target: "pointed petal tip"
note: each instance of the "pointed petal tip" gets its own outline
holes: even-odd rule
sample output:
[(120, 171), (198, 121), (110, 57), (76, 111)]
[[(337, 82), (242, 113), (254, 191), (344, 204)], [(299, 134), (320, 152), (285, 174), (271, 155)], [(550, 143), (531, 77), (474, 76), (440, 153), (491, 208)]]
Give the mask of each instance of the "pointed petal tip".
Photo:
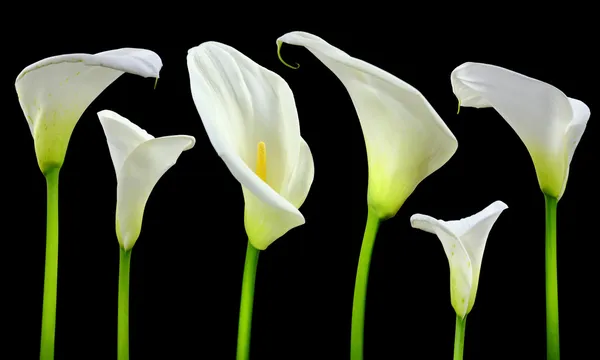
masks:
[(502, 211), (508, 208), (508, 205), (502, 201), (498, 200), (497, 200), (493, 202), (489, 207), (495, 210), (496, 211)]
[(185, 138), (189, 140), (189, 144), (184, 148), (184, 151), (192, 149), (195, 145), (196, 144), (196, 140), (195, 137), (188, 135), (179, 135), (180, 137)]
[(457, 66), (453, 69), (451, 73), (451, 77), (455, 77), (458, 72), (463, 71), (471, 67), (476, 66), (482, 65), (486, 65), (486, 64), (474, 62), (466, 61), (468, 62), (463, 62), (463, 63)]
[(97, 113), (99, 120), (104, 127), (106, 121), (113, 121), (128, 125), (132, 122), (114, 111), (107, 109), (105, 109), (98, 112)]
[(108, 133), (106, 132), (110, 122), (113, 124), (117, 123), (121, 125), (126, 129), (134, 133), (141, 139), (146, 140), (155, 138), (145, 130), (127, 118), (111, 110), (106, 109), (98, 112), (97, 115), (101, 124), (105, 131), (107, 137), (121, 137), (124, 135), (112, 130)]
[(196, 141), (195, 137), (188, 135), (168, 135), (160, 137), (155, 139), (169, 139), (186, 140), (186, 145), (182, 148), (181, 152), (186, 151), (191, 149), (195, 146), (196, 142)]
[(297, 213), (298, 211), (297, 217), (298, 215), (298, 226), (304, 225), (306, 222), (306, 220), (303, 214), (298, 210)]
[(102, 110), (97, 112), (98, 117), (109, 117), (116, 113), (114, 111), (106, 109)]
[(580, 100), (573, 98), (568, 98), (570, 103), (573, 110), (573, 121), (576, 123), (587, 123), (591, 115), (591, 110), (588, 105), (584, 102)]
[(430, 216), (418, 213), (411, 216), (410, 219), (411, 226), (416, 229), (423, 230), (429, 232), (431, 228), (431, 224), (437, 223), (439, 221), (438, 220)]

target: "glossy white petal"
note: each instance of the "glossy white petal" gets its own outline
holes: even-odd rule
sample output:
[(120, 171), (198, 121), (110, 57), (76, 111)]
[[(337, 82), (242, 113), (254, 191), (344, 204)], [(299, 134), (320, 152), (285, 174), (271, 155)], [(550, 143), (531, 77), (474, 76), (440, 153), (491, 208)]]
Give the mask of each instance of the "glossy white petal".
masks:
[(154, 138), (154, 137), (129, 120), (114, 112), (109, 110), (103, 110), (97, 113), (104, 130), (107, 140), (110, 154), (115, 170), (116, 174), (118, 178), (127, 157), (142, 143)]
[(426, 215), (416, 214), (411, 217), (411, 223), (412, 227), (437, 235), (441, 242), (449, 262), (451, 283), (451, 303), (457, 314), (462, 317), (466, 316), (471, 310), (475, 301), (484, 250), (490, 231), (501, 213), (507, 208), (506, 204), (500, 201), (496, 201), (476, 214), (459, 220), (449, 221), (439, 220)]
[(570, 162), (590, 116), (590, 110), (583, 102), (568, 97), (560, 90), (549, 84), (501, 67), (487, 64), (467, 62), (456, 68), (451, 75), (452, 88), (462, 106), (480, 108), (493, 107), (508, 123), (521, 139), (527, 148), (534, 163), (540, 187), (544, 193), (559, 198), (563, 195), (567, 182)]
[[(207, 42), (189, 50), (187, 60), (193, 99), (213, 147), (242, 186), (245, 200), (245, 223), (250, 242), (261, 251), (291, 229), (304, 223), (304, 217), (298, 210), (307, 195), (314, 176), (314, 167), (309, 148), (301, 137), (295, 102), (290, 88), (281, 77), (259, 65), (235, 49), (217, 42)], [(266, 144), (266, 183), (256, 174), (257, 148), (260, 141)]]
[(140, 234), (145, 206), (151, 192), (164, 173), (174, 165), (183, 151), (191, 149), (195, 144), (195, 138), (190, 136), (182, 135), (154, 138), (129, 120), (111, 111), (105, 110), (97, 113), (103, 127), (117, 176), (117, 195), (116, 228), (118, 241), (125, 250), (132, 249)]
[(286, 186), (281, 189), (282, 196), (287, 199), (298, 209), (304, 202), (307, 196), (314, 177), (314, 163), (310, 149), (307, 143), (301, 138), (299, 158), (294, 169), (290, 174)]
[(62, 165), (72, 132), (80, 117), (90, 104), (114, 81), (125, 72), (145, 77), (158, 77), (163, 62), (156, 53), (145, 49), (123, 48), (94, 54), (70, 54), (50, 57), (37, 62), (25, 68), (17, 77), (15, 85), (21, 107), (32, 133), (37, 159), (42, 172)]
[(394, 76), (364, 61), (354, 58), (314, 35), (304, 32), (290, 32), (277, 39), (278, 47), (282, 42), (305, 47), (336, 75), (348, 91), (357, 112), (364, 135), (367, 151), (369, 171), (368, 201), (382, 219), (394, 216), (400, 207), (421, 181), (445, 164), (456, 151), (458, 144), (454, 136), (423, 95), (415, 88)]

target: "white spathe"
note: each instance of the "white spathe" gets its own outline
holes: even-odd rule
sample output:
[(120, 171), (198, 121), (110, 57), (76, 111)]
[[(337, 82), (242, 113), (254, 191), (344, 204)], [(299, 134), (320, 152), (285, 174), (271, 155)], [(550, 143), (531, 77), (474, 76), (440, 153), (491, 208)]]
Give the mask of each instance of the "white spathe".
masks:
[(565, 191), (571, 160), (583, 134), (590, 116), (590, 108), (580, 100), (567, 97), (562, 91), (547, 83), (498, 66), (480, 63), (467, 62), (454, 69), (451, 75), (452, 88), (459, 101), (461, 106), (479, 108), (494, 108), (508, 123), (524, 143), (532, 158), (541, 190), (548, 195), (560, 199)]
[(62, 166), (70, 138), (74, 128), (87, 107), (114, 81), (125, 72), (141, 76), (158, 78), (162, 63), (160, 57), (150, 50), (131, 48), (123, 48), (94, 54), (71, 54), (49, 57), (26, 67), (17, 77), (15, 85), (21, 107), (25, 116), (34, 140), (34, 145), (38, 164), (43, 173)]
[(174, 165), (183, 151), (191, 149), (195, 144), (195, 138), (187, 135), (178, 135), (155, 138), (129, 120), (110, 110), (104, 110), (97, 113), (106, 137), (111, 158), (115, 169), (117, 181), (116, 232), (120, 246), (129, 251), (134, 245), (140, 234), (145, 206), (151, 192), (164, 173)]
[(459, 220), (449, 221), (439, 220), (427, 215), (415, 214), (410, 219), (412, 227), (437, 235), (442, 244), (450, 265), (451, 293), (451, 302), (456, 314), (463, 318), (471, 311), (475, 301), (484, 250), (490, 231), (500, 215), (508, 206), (501, 201), (496, 201), (476, 214)]
[(369, 170), (368, 185), (368, 203), (376, 212), (380, 219), (392, 218), (421, 181), (445, 164), (454, 154), (458, 146), (457, 140), (443, 121), (426, 99), (418, 90), (391, 74), (375, 66), (353, 57), (333, 46), (317, 36), (304, 32), (295, 31), (286, 34), (277, 39), (278, 46), (286, 43), (305, 47), (336, 75), (346, 88), (356, 109), (365, 139)]
[[(305, 220), (299, 209), (306, 199), (314, 177), (314, 165), (309, 145), (301, 138), (298, 116), (292, 91), (284, 80), (273, 72), (261, 66), (234, 48), (218, 42), (206, 42), (189, 50), (187, 60), (192, 96), (211, 143), (232, 174), (242, 186), (245, 203), (245, 228), (251, 244), (259, 250), (263, 250), (294, 227), (304, 224)], [(256, 175), (257, 147), (260, 142), (264, 142), (266, 150), (266, 182)]]

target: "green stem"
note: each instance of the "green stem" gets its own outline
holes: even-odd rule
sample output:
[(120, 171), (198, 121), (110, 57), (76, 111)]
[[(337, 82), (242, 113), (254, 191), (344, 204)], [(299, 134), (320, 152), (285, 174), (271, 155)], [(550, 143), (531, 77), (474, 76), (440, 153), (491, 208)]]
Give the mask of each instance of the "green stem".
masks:
[(365, 314), (367, 285), (371, 259), (374, 245), (380, 222), (380, 220), (373, 210), (369, 207), (366, 226), (363, 238), (359, 259), (355, 283), (352, 314), (351, 337), (351, 360), (363, 360)]
[(454, 355), (453, 360), (462, 360), (463, 358), (464, 346), (465, 332), (466, 320), (466, 316), (463, 318), (457, 315), (456, 317), (455, 336), (454, 351)]
[(559, 337), (558, 291), (557, 284), (557, 254), (556, 231), (557, 199), (547, 195), (545, 195), (546, 232), (545, 245), (546, 305), (547, 349), (547, 360), (560, 360)]
[(240, 305), (237, 350), (236, 360), (248, 360), (250, 356), (250, 345), (253, 307), (255, 283), (259, 252), (261, 252), (248, 241), (243, 277), (241, 299)]
[(47, 207), (45, 269), (44, 282), (42, 320), (40, 356), (40, 360), (54, 360), (54, 354), (56, 317), (57, 289), (58, 261), (58, 212), (59, 168), (55, 168), (45, 173), (47, 188)]
[(129, 360), (129, 301), (130, 279), (130, 266), (132, 249), (128, 250), (120, 249), (119, 279), (118, 298), (118, 360)]

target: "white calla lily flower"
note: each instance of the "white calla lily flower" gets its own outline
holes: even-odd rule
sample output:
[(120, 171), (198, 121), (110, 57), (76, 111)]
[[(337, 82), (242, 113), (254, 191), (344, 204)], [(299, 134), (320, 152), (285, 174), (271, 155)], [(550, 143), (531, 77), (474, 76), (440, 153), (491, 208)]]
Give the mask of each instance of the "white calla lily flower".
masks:
[(39, 167), (44, 174), (48, 171), (62, 166), (73, 129), (88, 106), (113, 82), (125, 72), (145, 77), (158, 77), (163, 62), (156, 53), (145, 49), (123, 48), (94, 54), (70, 54), (50, 57), (37, 62), (25, 68), (17, 77), (15, 85), (21, 107), (27, 121), (34, 140), (35, 151)]
[(245, 203), (245, 228), (251, 244), (259, 250), (263, 250), (294, 227), (304, 224), (305, 219), (298, 209), (306, 199), (314, 177), (314, 162), (309, 147), (300, 135), (299, 121), (293, 94), (287, 83), (278, 75), (260, 65), (230, 46), (215, 42), (206, 42), (189, 50), (187, 60), (192, 96), (211, 143), (232, 174), (242, 186)]
[(104, 110), (97, 113), (103, 128), (116, 174), (117, 184), (116, 229), (119, 244), (125, 250), (131, 250), (140, 235), (145, 206), (151, 192), (164, 173), (175, 164), (182, 152), (191, 149), (195, 144), (195, 138), (187, 135), (178, 135), (155, 138), (129, 120), (110, 110)]
[(421, 181), (445, 164), (454, 154), (458, 146), (457, 140), (443, 121), (426, 99), (418, 90), (384, 70), (349, 55), (316, 36), (305, 32), (294, 31), (286, 34), (277, 39), (278, 50), (285, 43), (305, 47), (336, 75), (346, 88), (356, 109), (363, 132), (367, 150), (369, 174), (368, 181), (368, 203), (375, 211), (380, 219), (392, 218)]
[(548, 195), (560, 200), (566, 188), (570, 164), (576, 148), (585, 130), (590, 114), (590, 110), (587, 105), (579, 100), (567, 97), (562, 91), (547, 83), (498, 66), (480, 63), (467, 62), (457, 67), (451, 74), (451, 82), (453, 90), (459, 101), (461, 106), (479, 108), (494, 108), (508, 123), (517, 134), (525, 145), (532, 158), (541, 190)]
[(442, 244), (450, 266), (451, 288), (451, 303), (457, 315), (463, 318), (472, 310), (475, 301), (484, 250), (490, 231), (500, 215), (508, 206), (501, 201), (496, 201), (476, 214), (459, 220), (449, 221), (439, 220), (426, 215), (418, 214), (413, 215), (410, 220), (412, 227), (437, 235)]

